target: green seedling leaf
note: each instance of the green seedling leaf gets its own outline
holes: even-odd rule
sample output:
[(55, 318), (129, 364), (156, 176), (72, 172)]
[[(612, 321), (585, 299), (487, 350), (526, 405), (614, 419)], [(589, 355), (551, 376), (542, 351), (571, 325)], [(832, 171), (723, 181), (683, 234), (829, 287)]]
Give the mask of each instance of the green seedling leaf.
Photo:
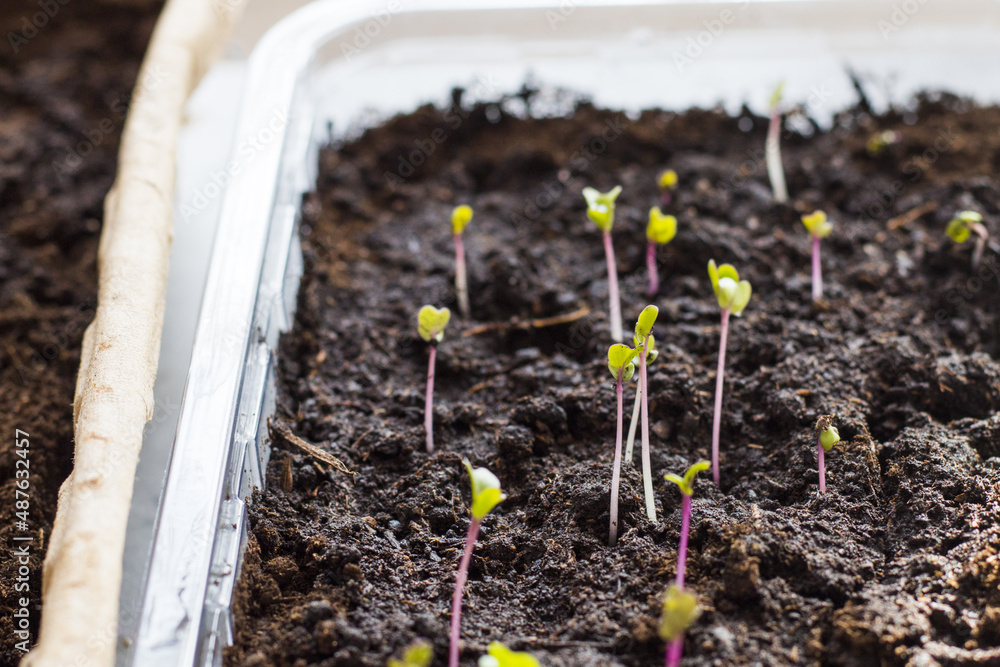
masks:
[(418, 332), (420, 336), (424, 341), (437, 343), (443, 341), (444, 331), (450, 319), (450, 310), (446, 307), (439, 309), (429, 305), (425, 305), (420, 310), (418, 314)]
[(488, 654), (479, 658), (478, 667), (539, 667), (540, 662), (529, 653), (512, 651), (500, 642), (493, 641), (488, 645)]
[(769, 102), (769, 107), (773, 113), (782, 100), (785, 82), (782, 80), (776, 87), (771, 96)]
[(967, 210), (958, 213), (948, 224), (946, 230), (946, 234), (954, 241), (960, 244), (968, 240), (974, 226), (980, 225), (982, 221), (982, 216), (978, 212)]
[(830, 451), (834, 445), (838, 443), (841, 439), (837, 427), (829, 426), (820, 433), (819, 438), (820, 443), (825, 451)]
[(472, 489), (472, 499), (471, 512), (474, 519), (481, 520), (487, 516), (500, 502), (507, 498), (502, 492), (500, 482), (498, 478), (486, 468), (480, 467), (473, 469), (468, 460), (462, 459), (470, 477)]
[(658, 308), (652, 304), (643, 309), (638, 318), (635, 327), (634, 340), (637, 345), (641, 347), (644, 343), (646, 337), (650, 335), (658, 315)]
[(659, 174), (657, 181), (658, 187), (662, 190), (671, 190), (677, 187), (678, 181), (677, 173), (671, 169), (667, 169)]
[(646, 232), (648, 240), (656, 243), (662, 245), (670, 242), (676, 234), (677, 228), (677, 220), (673, 215), (664, 215), (659, 207), (652, 207), (649, 213), (649, 220)]
[(717, 268), (713, 259), (708, 262), (708, 271), (720, 308), (729, 308), (732, 315), (739, 315), (744, 309), (750, 300), (752, 289), (749, 281), (739, 279), (739, 275), (735, 267), (729, 264), (724, 264)]
[(678, 485), (682, 494), (689, 496), (693, 496), (693, 482), (697, 474), (710, 469), (711, 465), (708, 461), (703, 460), (696, 463), (689, 467), (682, 478), (674, 473), (667, 473), (664, 478)]
[(695, 594), (685, 589), (678, 589), (674, 584), (667, 589), (664, 599), (662, 612), (658, 630), (661, 638), (666, 642), (670, 642), (679, 637), (697, 620), (700, 615), (701, 611)]
[(801, 216), (801, 220), (813, 238), (824, 238), (830, 234), (832, 230), (832, 226), (828, 221), (825, 212), (821, 210), (817, 210), (810, 214)]
[[(646, 361), (648, 365), (658, 358), (659, 353), (655, 346), (655, 337), (650, 333)], [(637, 331), (634, 335), (634, 339), (636, 355), (637, 358), (641, 358), (641, 353), (643, 346), (643, 339)]]
[(900, 134), (892, 130), (885, 130), (870, 137), (866, 144), (866, 149), (869, 154), (873, 156), (878, 156), (889, 146), (896, 143), (900, 140)]
[(453, 210), (452, 215), (453, 234), (458, 235), (462, 234), (466, 226), (471, 220), (473, 216), (473, 209), (467, 205), (460, 205)]
[(642, 348), (631, 348), (623, 344), (613, 344), (608, 351), (608, 369), (617, 382), (620, 372), (622, 381), (630, 380), (635, 370), (634, 361), (636, 355), (642, 353)]
[(588, 207), (587, 213), (589, 218), (603, 231), (607, 232), (611, 231), (614, 222), (615, 202), (622, 189), (620, 185), (606, 193), (602, 193), (591, 187), (584, 188), (582, 192)]
[(388, 658), (387, 667), (429, 667), (433, 659), (433, 649), (431, 644), (425, 640), (416, 640), (405, 649), (401, 660), (394, 658)]

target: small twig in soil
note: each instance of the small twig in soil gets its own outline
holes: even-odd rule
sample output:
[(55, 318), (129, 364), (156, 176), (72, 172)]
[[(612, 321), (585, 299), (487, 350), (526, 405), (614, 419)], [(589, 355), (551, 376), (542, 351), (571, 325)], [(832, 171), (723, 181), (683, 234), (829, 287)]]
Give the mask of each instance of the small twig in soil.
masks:
[(542, 328), (571, 323), (589, 315), (591, 311), (590, 307), (584, 306), (572, 312), (550, 317), (525, 320), (515, 317), (507, 321), (486, 323), (473, 327), (462, 332), (462, 337), (469, 337), (495, 331), (526, 330)]
[(887, 228), (890, 230), (895, 230), (916, 220), (928, 213), (932, 212), (938, 208), (938, 203), (933, 201), (929, 201), (887, 221)]
[(331, 454), (295, 435), (288, 428), (283, 425), (269, 422), (271, 432), (280, 436), (283, 441), (298, 448), (307, 454), (341, 472), (350, 475), (356, 475), (356, 473), (348, 469), (344, 463)]

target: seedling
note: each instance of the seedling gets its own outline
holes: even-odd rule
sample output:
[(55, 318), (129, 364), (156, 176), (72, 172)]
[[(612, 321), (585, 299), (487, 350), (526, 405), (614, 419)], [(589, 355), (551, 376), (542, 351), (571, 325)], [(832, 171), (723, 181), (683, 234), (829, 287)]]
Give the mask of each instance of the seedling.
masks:
[(612, 340), (619, 343), (623, 340), (621, 312), (618, 285), (617, 269), (611, 235), (611, 231), (614, 223), (615, 202), (621, 191), (621, 186), (617, 186), (607, 193), (601, 193), (594, 188), (586, 187), (582, 191), (587, 203), (587, 216), (602, 230), (607, 266), (609, 290), (609, 314)]
[(887, 147), (896, 143), (901, 139), (900, 133), (892, 130), (885, 130), (872, 135), (866, 143), (866, 150), (872, 157), (877, 156), (884, 152)]
[(488, 654), (481, 657), (478, 662), (478, 667), (539, 667), (539, 661), (529, 653), (525, 652), (516, 652), (509, 649), (502, 643), (494, 641), (490, 643), (487, 649)]
[[(643, 393), (639, 385), (639, 375), (635, 374), (632, 379), (636, 382), (636, 391), (634, 405), (627, 438), (624, 459), (624, 464), (631, 465), (633, 461), (634, 442), (637, 427), (639, 423), (641, 400)], [(658, 358), (659, 352), (655, 346), (655, 337), (650, 334), (649, 341), (649, 348), (646, 357), (647, 366)]]
[(647, 251), (647, 267), (649, 282), (649, 296), (653, 298), (659, 290), (659, 278), (656, 260), (656, 249), (658, 245), (664, 245), (670, 242), (676, 234), (677, 222), (675, 216), (663, 214), (659, 207), (653, 207), (649, 213), (649, 220), (646, 232), (648, 242)]
[(471, 507), (471, 520), (467, 535), (463, 554), (456, 577), (456, 583), (453, 597), (449, 659), (449, 667), (459, 667), (459, 633), (463, 591), (474, 546), (482, 521), (506, 497), (502, 492), (499, 480), (492, 472), (482, 467), (473, 469), (468, 460), (462, 460), (471, 479), (472, 494)]
[[(669, 642), (666, 657), (666, 664), (670, 666), (679, 664), (683, 645), (683, 633), (698, 617), (697, 602), (693, 595), (684, 591), (687, 548), (691, 514), (691, 499), (693, 495), (693, 483), (697, 473), (707, 470), (709, 466), (709, 461), (699, 461), (688, 468), (683, 477), (671, 473), (665, 474), (665, 479), (677, 484), (682, 496), (682, 522), (677, 560), (677, 567), (674, 586), (669, 591), (664, 603), (664, 613), (661, 619), (660, 632), (663, 639)], [(671, 613), (667, 614), (669, 604)]]
[(427, 452), (431, 453), (434, 449), (433, 430), (433, 394), (437, 344), (443, 340), (445, 328), (450, 320), (450, 310), (446, 307), (439, 309), (429, 305), (424, 305), (418, 313), (418, 332), (421, 338), (428, 343), (430, 347), (425, 404), (425, 421), (426, 443)]
[(672, 197), (672, 191), (677, 188), (678, 180), (677, 174), (673, 169), (668, 169), (658, 174), (657, 183), (661, 193), (661, 203), (664, 207), (670, 204)]
[(825, 453), (831, 450), (833, 446), (839, 442), (840, 438), (838, 430), (832, 424), (833, 415), (825, 415), (819, 419), (816, 425), (816, 429), (818, 433), (818, 462), (819, 492), (824, 494), (826, 489), (825, 476)]
[(947, 225), (946, 234), (954, 241), (959, 244), (964, 243), (973, 232), (977, 235), (976, 243), (972, 257), (972, 267), (976, 268), (980, 261), (989, 235), (986, 227), (982, 223), (982, 215), (975, 211), (967, 210), (958, 213)]
[(650, 305), (641, 312), (636, 324), (634, 335), (635, 350), (639, 352), (640, 366), (639, 390), (642, 397), (641, 405), (642, 469), (647, 515), (650, 521), (656, 522), (655, 504), (653, 494), (650, 459), (648, 407), (648, 388), (647, 365), (652, 328), (658, 315), (658, 307)]
[(404, 651), (402, 659), (390, 658), (387, 663), (387, 667), (430, 667), (433, 657), (433, 649), (431, 644), (425, 640), (416, 640), (407, 647)]
[(745, 280), (740, 280), (737, 270), (731, 264), (724, 264), (717, 268), (713, 259), (708, 262), (708, 271), (721, 312), (720, 347), (717, 374), (713, 424), (712, 462), (713, 480), (719, 486), (719, 436), (721, 420), (722, 395), (728, 326), (730, 314), (739, 315), (746, 306), (751, 296), (751, 284)]
[(817, 302), (822, 301), (822, 293), (823, 289), (820, 254), (820, 245), (821, 239), (829, 235), (832, 230), (832, 226), (828, 221), (825, 212), (820, 209), (810, 214), (801, 216), (802, 221), (812, 238), (812, 301)]
[(460, 312), (463, 318), (468, 319), (470, 315), (470, 307), (468, 293), (465, 254), (462, 236), (463, 231), (474, 215), (471, 206), (462, 205), (455, 208), (452, 213), (452, 223), (455, 252), (455, 264), (456, 268), (455, 283)]
[(692, 592), (679, 588), (675, 585), (671, 585), (667, 590), (664, 600), (659, 627), (659, 635), (667, 644), (665, 659), (665, 667), (676, 667), (680, 663), (683, 647), (683, 636), (687, 629), (696, 622), (701, 612), (696, 595)]
[(783, 94), (784, 82), (780, 82), (774, 91), (769, 101), (770, 120), (765, 149), (766, 164), (774, 198), (778, 203), (785, 203), (788, 198), (780, 148), (781, 112), (780, 107)]
[(622, 451), (623, 401), (623, 383), (631, 378), (634, 373), (634, 358), (639, 350), (633, 349), (623, 344), (613, 344), (608, 351), (608, 368), (616, 382), (617, 408), (617, 430), (610, 503), (609, 547), (615, 546), (617, 540), (618, 522), (618, 500)]

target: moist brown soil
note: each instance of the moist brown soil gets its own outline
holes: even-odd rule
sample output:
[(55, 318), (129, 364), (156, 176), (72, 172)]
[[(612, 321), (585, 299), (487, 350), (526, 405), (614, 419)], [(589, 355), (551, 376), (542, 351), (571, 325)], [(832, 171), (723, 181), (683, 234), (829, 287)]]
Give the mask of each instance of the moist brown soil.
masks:
[[(0, 521), (0, 665), (13, 666), (20, 660), (13, 615), (22, 597), (28, 597), (32, 644), (40, 621), (41, 564), (55, 512), (57, 490), (72, 469), (72, 404), (82, 333), (94, 314), (96, 291), (96, 253), (103, 214), (102, 201), (113, 180), (120, 134), (132, 89), (160, 2), (144, 3), (145, 8), (98, 2), (41, 3), (58, 10), (48, 18), (37, 1), (4, 2), (0, 11), (0, 313)], [(29, 433), (29, 502), (27, 530), (18, 526), (15, 468), (25, 465), (15, 451), (15, 429)], [(28, 544), (29, 574), (23, 578), (15, 551)], [(33, 536), (32, 542), (14, 541), (15, 537)]]
[[(709, 456), (720, 316), (705, 269), (708, 259), (732, 262), (753, 285), (755, 295), (729, 335), (722, 427), (722, 489), (705, 474), (696, 484), (687, 579), (705, 608), (685, 642), (685, 665), (1000, 665), (1000, 532), (997, 528), (1000, 455), (1000, 264), (994, 244), (976, 272), (970, 268), (971, 244), (956, 246), (942, 232), (955, 210), (978, 208), (997, 238), (1000, 189), (991, 175), (1000, 164), (1000, 112), (946, 95), (929, 95), (908, 108), (873, 118), (862, 105), (838, 115), (831, 131), (804, 122), (785, 132), (783, 145), (792, 205), (775, 204), (761, 159), (767, 119), (712, 110), (648, 111), (635, 118), (581, 103), (568, 117), (527, 119), (485, 107), (417, 110), (322, 151), (317, 191), (305, 202), (302, 232), (306, 264), (294, 330), (282, 339), (278, 408), (267, 488), (250, 507), (252, 529), (237, 595), (237, 641), (227, 665), (381, 665), (417, 637), (433, 641), (436, 665), (445, 665), (454, 578), (469, 520), (469, 484), (461, 458), (496, 472), (509, 496), (486, 520), (473, 557), (462, 617), (462, 664), (470, 667), (493, 639), (536, 654), (545, 666), (662, 665), (663, 645), (655, 632), (662, 594), (675, 575), (681, 495), (663, 476)], [(619, 545), (606, 547), (615, 422), (615, 393), (607, 367), (607, 282), (600, 234), (585, 216), (581, 187), (623, 185), (614, 234), (627, 328), (647, 302), (644, 227), (649, 207), (659, 202), (654, 178), (667, 165), (678, 171), (681, 185), (668, 209), (679, 217), (678, 236), (657, 254), (663, 282), (656, 335), (662, 354), (650, 369), (650, 419), (657, 522), (647, 520), (636, 466), (623, 470)], [(425, 303), (455, 307), (449, 211), (464, 202), (477, 211), (467, 233), (473, 321), (454, 315), (437, 357), (434, 455), (425, 453), (422, 415), (428, 347), (416, 336), (415, 313)], [(822, 244), (826, 303), (810, 304), (810, 241), (798, 217), (817, 208), (828, 211), (836, 229)], [(827, 458), (828, 493), (818, 495), (814, 423), (829, 412), (844, 440)], [(474, 332), (479, 325), (557, 316), (583, 307), (591, 314), (567, 325)], [(340, 458), (356, 475), (335, 472), (286, 442), (285, 429)], [(864, 147), (873, 133), (896, 130), (900, 140), (874, 157)], [(896, 218), (924, 206), (920, 218)]]

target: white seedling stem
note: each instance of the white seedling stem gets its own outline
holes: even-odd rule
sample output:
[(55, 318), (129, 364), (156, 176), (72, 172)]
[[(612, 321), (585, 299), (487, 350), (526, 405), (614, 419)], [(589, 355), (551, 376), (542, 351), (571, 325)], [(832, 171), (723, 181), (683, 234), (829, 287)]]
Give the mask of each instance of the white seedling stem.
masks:
[(608, 273), (609, 295), (609, 310), (611, 337), (614, 342), (621, 343), (623, 339), (623, 331), (618, 282), (617, 269), (610, 231), (604, 231), (603, 234)]
[(780, 203), (786, 203), (788, 196), (780, 149), (781, 114), (777, 106), (772, 109), (768, 135), (766, 141), (766, 165), (775, 200)]
[(464, 319), (469, 319), (470, 315), (470, 308), (468, 292), (466, 266), (464, 246), (461, 234), (455, 234), (454, 237), (456, 274), (455, 279), (455, 284), (460, 313)]

